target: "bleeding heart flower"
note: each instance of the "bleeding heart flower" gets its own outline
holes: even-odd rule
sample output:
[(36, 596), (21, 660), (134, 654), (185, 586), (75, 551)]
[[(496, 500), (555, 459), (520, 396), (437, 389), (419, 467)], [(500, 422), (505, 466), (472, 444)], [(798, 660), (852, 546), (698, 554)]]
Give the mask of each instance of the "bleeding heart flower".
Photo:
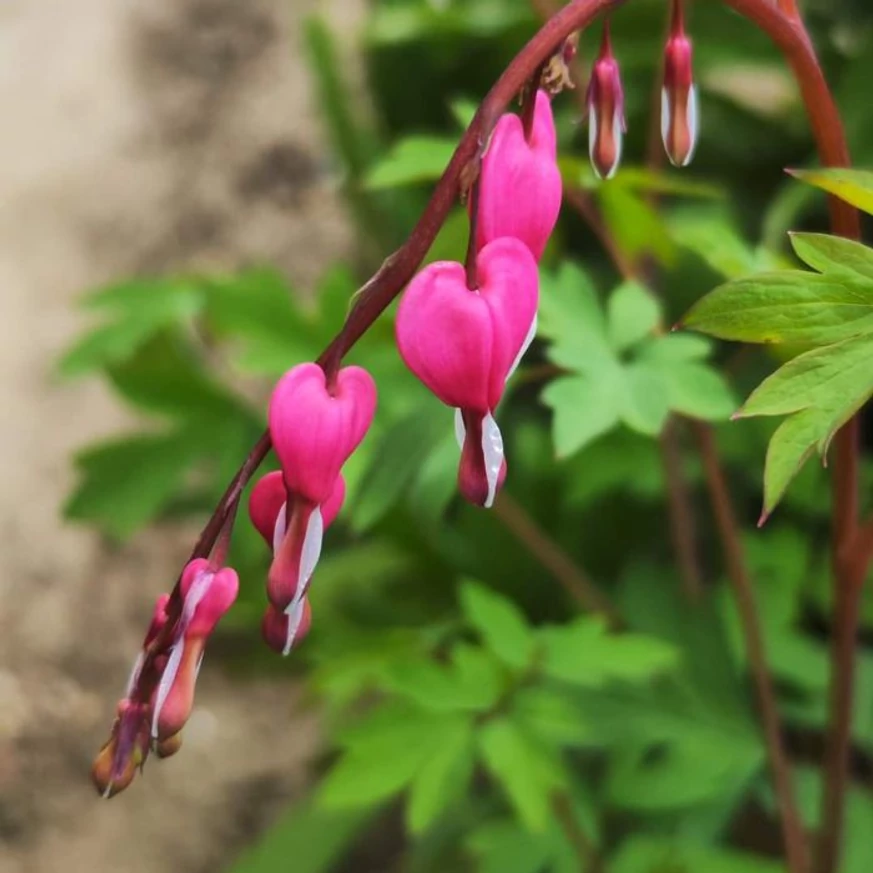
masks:
[(174, 631), (174, 637), (152, 703), (152, 741), (161, 742), (177, 734), (188, 719), (193, 708), (194, 690), (207, 639), (221, 618), (235, 601), (238, 591), (238, 576), (231, 568), (214, 571), (206, 559), (195, 559), (188, 564), (182, 574), (180, 590), (183, 599), (182, 612)]
[(515, 237), (526, 244), (536, 259), (540, 259), (557, 221), (562, 199), (562, 181), (556, 161), (556, 135), (550, 99), (545, 91), (539, 90), (536, 97), (530, 140), (526, 139), (522, 120), (513, 113), (504, 114), (496, 125), (482, 163), (476, 229), (478, 251), (501, 237)]
[(477, 290), (467, 288), (465, 268), (458, 262), (437, 262), (426, 267), (409, 285), (399, 306), (396, 328), (399, 352), (411, 371), (444, 403), (460, 410), (455, 426), (463, 447), (459, 481), (460, 490), (467, 499), (479, 505), (490, 506), (505, 475), (502, 438), (492, 415), (502, 396), (505, 384), (535, 334), (538, 297), (538, 275), (536, 263), (528, 247), (515, 238), (502, 238), (487, 245), (477, 256)]
[(604, 179), (611, 179), (617, 170), (622, 156), (623, 138), (626, 128), (624, 109), (624, 96), (619, 66), (612, 49), (609, 20), (604, 23), (600, 53), (594, 64), (588, 87), (587, 102), (589, 113), (589, 150), (591, 163), (597, 175)]
[(324, 373), (318, 365), (309, 363), (296, 366), (281, 378), (272, 395), (269, 412), (270, 432), (288, 490), (318, 505), (322, 505), (330, 498), (342, 466), (361, 442), (372, 422), (376, 405), (376, 389), (372, 377), (360, 367), (345, 367), (338, 372), (331, 387), (327, 385)]
[(698, 93), (693, 80), (692, 57), (693, 52), (691, 40), (686, 36), (682, 0), (673, 0), (670, 30), (670, 35), (665, 49), (662, 96), (661, 129), (665, 150), (672, 164), (678, 167), (687, 166), (692, 160), (698, 140), (699, 122)]

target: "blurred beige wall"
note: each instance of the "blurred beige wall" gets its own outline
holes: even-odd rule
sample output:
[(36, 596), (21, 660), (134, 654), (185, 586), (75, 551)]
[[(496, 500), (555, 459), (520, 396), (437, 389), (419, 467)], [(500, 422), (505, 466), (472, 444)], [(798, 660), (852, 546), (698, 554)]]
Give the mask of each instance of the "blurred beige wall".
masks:
[(111, 552), (89, 532), (60, 524), (57, 510), (71, 484), (70, 452), (125, 426), (124, 416), (102, 386), (92, 381), (64, 385), (51, 377), (52, 363), (85, 323), (72, 305), (81, 292), (132, 273), (157, 273), (185, 266), (231, 266), (256, 259), (276, 262), (304, 288), (330, 262), (349, 252), (351, 242), (326, 161), (299, 40), (302, 16), (319, 8), (330, 15), (350, 43), (363, 14), (363, 0), (154, 0), (1, 0), (0, 15), (0, 366), (4, 409), (0, 437), (0, 865), (2, 873), (212, 870), (302, 783), (302, 765), (314, 742), (313, 722), (308, 716), (291, 731), (292, 697), (286, 682), (238, 686), (205, 668), (201, 709), (185, 754), (150, 772), (128, 795), (107, 804), (97, 804), (87, 783), (88, 764), (105, 731), (154, 595), (170, 582), (187, 548), (191, 531), (150, 532), (128, 548)]

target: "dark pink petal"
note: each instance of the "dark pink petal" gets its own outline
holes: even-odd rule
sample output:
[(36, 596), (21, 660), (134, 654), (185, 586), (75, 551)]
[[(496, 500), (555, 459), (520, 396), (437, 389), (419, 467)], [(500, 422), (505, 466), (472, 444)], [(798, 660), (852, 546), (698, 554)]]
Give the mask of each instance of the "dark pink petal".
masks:
[(269, 418), (271, 436), (281, 464), (287, 488), (319, 506), (330, 498), (342, 466), (364, 438), (374, 416), (376, 404), (376, 387), (370, 375), (360, 367), (347, 367), (340, 370), (331, 389), (327, 386), (323, 371), (316, 364), (300, 364), (284, 375), (276, 386), (270, 403)]
[(558, 218), (562, 196), (562, 182), (556, 160), (556, 137), (550, 99), (541, 89), (537, 95), (530, 143), (526, 140), (521, 119), (513, 114), (506, 114), (498, 121), (482, 163), (477, 228), (477, 246), (479, 250), (500, 237), (514, 237), (523, 241), (538, 261), (541, 257)]
[(688, 166), (692, 158), (697, 144), (699, 126), (699, 115), (697, 89), (693, 82), (692, 45), (685, 33), (682, 0), (674, 0), (672, 14), (670, 35), (665, 49), (662, 96), (661, 131), (666, 152), (672, 164), (678, 167)]
[(458, 487), (463, 497), (472, 504), (488, 508), (492, 506), (497, 493), (502, 486), (506, 476), (507, 466), (505, 460), (501, 433), (492, 415), (481, 416), (476, 413), (462, 412), (464, 434), (461, 459), (458, 474)]
[(308, 634), (311, 624), (311, 609), (308, 599), (304, 598), (288, 613), (277, 610), (269, 605), (262, 620), (262, 635), (266, 643), (275, 651), (284, 655), (288, 655), (294, 644), (302, 640)]
[(589, 112), (589, 149), (592, 166), (599, 177), (606, 179), (612, 178), (617, 170), (622, 156), (623, 138), (626, 129), (624, 110), (624, 96), (618, 63), (612, 51), (608, 20), (604, 26), (600, 55), (595, 61), (588, 87), (587, 101)]
[(488, 411), (489, 406), (489, 390), (492, 359), (493, 327), (488, 305), (483, 296), (467, 289), (464, 266), (455, 262), (438, 262), (425, 267), (410, 283), (401, 299), (396, 322), (396, 336), (401, 357), (412, 372), (444, 403), (450, 406)]

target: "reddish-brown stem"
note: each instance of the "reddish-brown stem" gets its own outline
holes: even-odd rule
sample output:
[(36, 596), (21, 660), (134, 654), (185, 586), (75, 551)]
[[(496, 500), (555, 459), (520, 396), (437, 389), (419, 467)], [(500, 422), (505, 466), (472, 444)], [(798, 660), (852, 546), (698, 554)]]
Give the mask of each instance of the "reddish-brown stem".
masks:
[(668, 421), (660, 440), (667, 489), (669, 522), (672, 542), (686, 595), (693, 602), (699, 600), (703, 592), (702, 574), (696, 548), (696, 522), (691, 507), (691, 499), (682, 464), (682, 453), (679, 438), (679, 421), (675, 418)]
[(705, 477), (741, 621), (742, 630), (754, 681), (769, 760), (782, 823), (786, 856), (789, 869), (798, 873), (808, 868), (805, 833), (794, 799), (791, 770), (780, 729), (780, 722), (776, 698), (769, 673), (763, 636), (757, 613), (753, 589), (743, 550), (740, 529), (735, 516), (730, 495), (720, 463), (714, 435), (711, 428), (699, 423), (693, 423), (704, 467)]
[(478, 245), (478, 223), (480, 188), (478, 177), (472, 184), (469, 194), (469, 235), (465, 263), (466, 286), (469, 290), (474, 291), (478, 289), (477, 253)]
[(613, 605), (579, 566), (548, 536), (510, 495), (504, 491), (499, 496), (493, 508), (493, 513), (518, 540), (552, 575), (583, 609), (603, 615), (613, 629), (620, 628), (623, 623), (620, 615)]

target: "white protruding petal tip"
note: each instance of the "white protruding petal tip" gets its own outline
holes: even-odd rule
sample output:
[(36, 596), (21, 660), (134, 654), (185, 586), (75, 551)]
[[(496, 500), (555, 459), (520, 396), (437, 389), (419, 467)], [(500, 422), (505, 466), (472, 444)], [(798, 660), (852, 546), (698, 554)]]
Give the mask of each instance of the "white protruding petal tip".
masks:
[(482, 427), (482, 446), (485, 469), (488, 486), (488, 494), (484, 505), (487, 509), (492, 507), (496, 496), (499, 479), (504, 459), (504, 447), (501, 432), (493, 416), (489, 413), (483, 420)]

